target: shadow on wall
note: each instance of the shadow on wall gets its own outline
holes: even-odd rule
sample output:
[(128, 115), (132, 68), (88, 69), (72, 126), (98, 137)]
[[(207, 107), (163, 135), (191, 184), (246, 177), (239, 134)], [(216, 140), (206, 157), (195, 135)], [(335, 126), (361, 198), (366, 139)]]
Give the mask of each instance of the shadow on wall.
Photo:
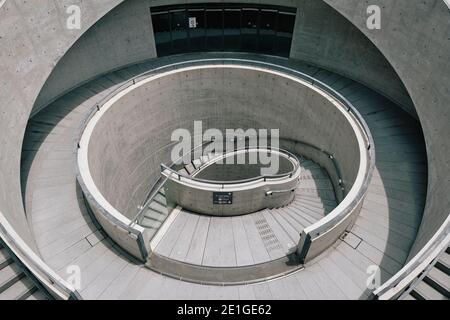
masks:
[[(337, 87), (336, 77), (329, 72), (321, 69), (309, 68), (309, 73), (313, 74), (339, 91), (350, 100), (365, 118), (371, 130), (375, 141), (377, 162), (374, 179), (378, 178), (378, 183), (372, 183), (369, 193), (362, 210), (362, 215), (366, 213), (375, 228), (386, 228), (386, 226), (376, 226), (376, 220), (388, 221), (387, 235), (380, 235), (383, 239), (373, 239), (365, 238), (365, 234), (375, 234), (369, 232), (365, 232), (364, 227), (357, 222), (353, 232), (362, 238), (368, 244), (376, 247), (383, 255), (380, 260), (382, 283), (388, 279), (404, 265), (420, 224), (425, 203), (427, 188), (427, 163), (425, 147), (420, 124), (385, 98), (350, 80), (346, 80)], [(58, 123), (77, 106), (93, 97), (98, 91), (93, 88), (92, 92), (88, 94), (88, 90), (82, 89), (75, 89), (63, 103), (58, 101), (50, 106), (59, 116), (49, 120), (44, 115), (47, 109), (30, 120), (24, 142), (22, 153), (22, 191), (26, 204), (29, 200), (27, 192), (32, 186), (27, 184), (30, 172), (40, 168), (33, 168), (39, 148), (52, 132), (54, 126)], [(148, 61), (149, 65), (135, 66), (122, 71), (129, 77), (138, 74), (153, 63)], [(86, 210), (79, 188), (77, 187), (79, 205), (82, 212)], [(103, 85), (105, 90), (117, 84), (111, 76), (111, 82)], [(351, 87), (359, 87), (357, 95), (352, 95)], [(86, 214), (85, 218), (88, 223), (92, 223)], [(76, 184), (75, 171), (73, 174), (73, 180)], [(76, 141), (73, 141), (73, 148), (76, 149)], [(370, 294), (369, 290), (364, 294)], [(361, 94), (365, 97), (360, 99)], [(297, 61), (296, 65), (301, 63)]]
[[(424, 211), (427, 192), (427, 160), (425, 142), (420, 123), (387, 99), (354, 82), (349, 85), (360, 87), (358, 91), (370, 99), (360, 99), (344, 92), (353, 92), (341, 87), (341, 92), (361, 112), (371, 131), (376, 148), (376, 166), (373, 179), (359, 217), (352, 231), (368, 245), (377, 249), (383, 254), (379, 264), (381, 275), (381, 283), (385, 282), (404, 266), (417, 235)], [(374, 291), (367, 289), (360, 298), (368, 296)], [(323, 80), (333, 86), (332, 81), (325, 79)], [(367, 105), (367, 101), (371, 101), (371, 105)]]
[[(41, 146), (49, 137), (57, 124), (64, 119), (77, 107), (98, 94), (98, 88), (96, 88), (95, 79), (91, 84), (87, 84), (83, 87), (79, 87), (54, 102), (49, 106), (29, 120), (27, 127), (22, 149), (21, 170), (21, 184), (22, 194), (24, 201), (25, 209), (32, 199), (27, 193), (29, 190), (29, 176), (32, 170), (40, 170), (33, 167), (37, 162), (35, 158), (38, 154)], [(134, 66), (115, 71), (120, 74), (124, 73), (128, 79), (138, 75), (142, 72), (138, 64)], [(101, 82), (102, 92), (120, 84), (125, 80), (120, 76), (114, 77), (112, 76), (108, 82)], [(54, 118), (44, 116), (48, 111), (56, 115)], [(73, 181), (76, 182), (76, 172), (68, 172), (67, 174), (73, 175)], [(76, 142), (75, 139), (72, 143), (74, 152), (76, 149)], [(97, 101), (92, 101), (93, 109)], [(75, 155), (72, 161), (76, 162)], [(93, 89), (89, 90), (90, 86)]]

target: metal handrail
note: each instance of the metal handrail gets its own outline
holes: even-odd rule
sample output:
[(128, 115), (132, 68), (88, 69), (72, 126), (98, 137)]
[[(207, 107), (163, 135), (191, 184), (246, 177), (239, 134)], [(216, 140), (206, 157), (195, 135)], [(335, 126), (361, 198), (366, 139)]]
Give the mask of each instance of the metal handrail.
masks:
[(67, 300), (70, 299), (82, 300), (80, 295), (74, 287), (62, 278), (43, 261), (23, 240), (15, 231), (0, 211), (0, 237), (7, 246), (28, 270), (30, 270), (31, 274), (38, 279), (54, 298)]
[(283, 178), (293, 175), (297, 170), (300, 165), (299, 159), (293, 154), (286, 150), (280, 149), (279, 148), (265, 149), (246, 147), (237, 150), (219, 155), (211, 161), (226, 157), (228, 155), (241, 151), (248, 151), (252, 150), (259, 151), (273, 151), (271, 150), (277, 151), (281, 153), (286, 153), (289, 157), (294, 159), (297, 163), (293, 170), (287, 173), (274, 175), (264, 175), (247, 179), (238, 180), (232, 181), (216, 181), (195, 178), (175, 171), (171, 168), (161, 163), (161, 167), (165, 170), (191, 181), (208, 184), (221, 185), (227, 185), (240, 184), (254, 182), (260, 180), (269, 180)]
[[(359, 120), (363, 120), (361, 115), (347, 99), (333, 88), (323, 82), (316, 79), (311, 76), (297, 70), (268, 62), (236, 58), (209, 58), (207, 59), (200, 59), (188, 60), (174, 63), (155, 68), (149, 71), (144, 72), (133, 77), (115, 89), (97, 102), (82, 125), (82, 128), (85, 128), (87, 124), (97, 112), (101, 110), (105, 102), (109, 100), (118, 93), (131, 86), (136, 84), (140, 78), (147, 78), (152, 75), (156, 75), (161, 70), (173, 68), (176, 69), (184, 65), (191, 65), (196, 63), (215, 62), (244, 62), (249, 64), (269, 66), (273, 68), (280, 69), (293, 73), (314, 86), (325, 89), (331, 92), (335, 98), (336, 98), (346, 106), (348, 111), (354, 114)], [(360, 125), (362, 125), (366, 138), (369, 151), (373, 142), (369, 133), (370, 131), (365, 121), (360, 121)]]
[(444, 2), (447, 6), (450, 11), (450, 0), (443, 0)]
[[(234, 58), (210, 58), (206, 59), (202, 59), (188, 60), (162, 66), (142, 73), (132, 78), (112, 91), (111, 93), (100, 99), (83, 123), (81, 131), (82, 132), (94, 115), (99, 112), (105, 103), (118, 93), (131, 86), (136, 84), (140, 78), (144, 79), (157, 74), (162, 70), (174, 68), (175, 70), (185, 65), (192, 65), (197, 63), (202, 64), (206, 62), (213, 62), (221, 64), (227, 62), (248, 63), (246, 64), (261, 66), (261, 65), (268, 66), (275, 69), (280, 69), (294, 74), (300, 78), (305, 80), (313, 86), (324, 89), (331, 93), (340, 102), (347, 107), (347, 111), (351, 113), (360, 121), (356, 121), (361, 125), (366, 138), (367, 148), (372, 156), (370, 157), (374, 159), (374, 154), (371, 148), (373, 142), (367, 125), (360, 114), (348, 100), (338, 92), (326, 84), (302, 72), (283, 66), (271, 63), (246, 59)], [(335, 167), (339, 170), (331, 154), (329, 155)], [(342, 183), (342, 179), (340, 179), (340, 183)]]
[[(152, 202), (162, 187), (167, 181), (171, 175), (164, 178), (161, 175), (152, 186), (147, 194), (145, 199), (142, 204), (138, 207), (139, 210), (135, 217), (130, 221), (129, 227), (135, 225), (145, 211), (146, 207)], [(170, 167), (174, 165), (180, 160), (199, 149), (208, 144), (209, 144), (215, 141), (213, 140), (207, 141), (195, 147), (174, 161), (171, 162)], [(170, 146), (178, 142), (174, 142), (165, 147)], [(155, 188), (158, 184), (159, 188)]]
[[(137, 222), (145, 211), (146, 208), (154, 199), (163, 185), (174, 175), (178, 176), (180, 180), (181, 177), (189, 180), (202, 183), (220, 185), (223, 187), (226, 185), (246, 183), (252, 182), (263, 179), (266, 181), (270, 179), (275, 179), (290, 176), (295, 172), (300, 164), (299, 159), (293, 154), (286, 150), (275, 148), (271, 149), (285, 152), (289, 157), (294, 159), (298, 162), (297, 168), (286, 174), (261, 176), (249, 179), (245, 179), (237, 181), (213, 181), (202, 179), (197, 179), (177, 172), (171, 168), (174, 165), (180, 160), (207, 144), (213, 143), (214, 140), (211, 141), (207, 141), (198, 146), (195, 147), (185, 154), (169, 164), (170, 165), (161, 164), (162, 171), (169, 171), (170, 174), (166, 176), (161, 176), (153, 185), (151, 194), (147, 198), (143, 205), (139, 209), (138, 213), (136, 215), (131, 221), (129, 225), (130, 227), (137, 223)], [(247, 147), (219, 155), (215, 158), (225, 157), (230, 154), (240, 151), (251, 149)], [(258, 148), (257, 150), (267, 150)], [(158, 184), (159, 188), (155, 188)]]
[(270, 190), (266, 192), (266, 196), (270, 196), (274, 194), (276, 194), (292, 192), (296, 191), (296, 189), (300, 186), (301, 182), (299, 181), (295, 186), (289, 189), (279, 190)]
[[(276, 64), (261, 61), (236, 58), (210, 58), (206, 59), (188, 60), (162, 66), (140, 74), (134, 77), (127, 82), (117, 88), (97, 103), (96, 108), (92, 110), (85, 122), (86, 123), (99, 111), (103, 104), (118, 92), (136, 83), (139, 78), (150, 76), (164, 69), (177, 68), (185, 65), (208, 62), (213, 63), (235, 62), (239, 63), (243, 62), (248, 64), (269, 66), (275, 69), (281, 69), (293, 73), (300, 78), (304, 79), (312, 85), (317, 87), (326, 89), (329, 92), (339, 101), (343, 104), (348, 107), (348, 112), (353, 114), (359, 121), (358, 122), (365, 136), (370, 158), (374, 161), (375, 155), (372, 147), (373, 145), (373, 140), (367, 125), (360, 114), (345, 97), (331, 87), (322, 82), (317, 80), (310, 76), (302, 72)], [(401, 278), (406, 276), (405, 269), (402, 269), (398, 274), (397, 281), (390, 283), (393, 287), (400, 282)], [(333, 156), (329, 155), (337, 170), (338, 168)], [(387, 289), (387, 282), (383, 287), (383, 289)], [(448, 1), (444, 0), (444, 3), (448, 4)], [(324, 151), (319, 148), (315, 148), (322, 151)]]
[(187, 155), (189, 155), (193, 153), (199, 149), (216, 141), (214, 139), (210, 141), (205, 141), (203, 142), (199, 145), (193, 148), (189, 151), (175, 160), (168, 164), (167, 166), (171, 168), (172, 167), (177, 164), (180, 160), (184, 159)]
[[(141, 203), (139, 207), (141, 207), (145, 205), (145, 203), (152, 193), (153, 190), (156, 186), (160, 180), (161, 179), (157, 179), (146, 194), (144, 201)], [(169, 144), (158, 150), (160, 152), (162, 150), (164, 150), (172, 146), (178, 142), (173, 142)]]
[(402, 294), (411, 284), (428, 266), (441, 252), (443, 248), (448, 246), (450, 234), (450, 213), (446, 220), (432, 238), (428, 242), (405, 266), (386, 282), (373, 292), (375, 298), (387, 300), (395, 298)]
[[(210, 58), (204, 59), (187, 60), (167, 65), (139, 74), (124, 84), (120, 86), (102, 99), (100, 101), (92, 111), (83, 125), (85, 127), (88, 122), (96, 113), (100, 111), (106, 101), (119, 92), (137, 83), (137, 80), (141, 78), (144, 79), (156, 74), (161, 70), (176, 70), (185, 65), (195, 66), (196, 64), (203, 65), (208, 62), (220, 65), (236, 63), (237, 65), (244, 63), (248, 65), (263, 68), (267, 66), (275, 70), (281, 70), (298, 78), (306, 82), (312, 86), (325, 91), (329, 94), (331, 98), (346, 108), (347, 112), (353, 116), (358, 121), (355, 121), (359, 126), (364, 137), (368, 154), (368, 165), (369, 167), (364, 178), (364, 182), (358, 193), (355, 195), (355, 199), (362, 199), (366, 193), (373, 170), (375, 159), (375, 154), (373, 146), (373, 140), (371, 136), (369, 128), (359, 112), (345, 97), (328, 85), (302, 72), (277, 64), (254, 60), (235, 58)], [(321, 233), (332, 228), (337, 225), (343, 215), (347, 215), (355, 201), (352, 204), (342, 210), (339, 214), (325, 222), (321, 225), (317, 227), (317, 233)]]
[[(129, 225), (130, 227), (134, 225), (138, 222), (145, 210), (149, 203), (150, 204), (159, 192), (159, 191), (162, 187), (168, 180), (170, 177), (171, 176), (166, 176), (161, 183), (159, 187), (154, 189), (153, 191), (149, 196), (149, 200), (145, 202), (145, 204), (140, 207), (138, 212), (136, 215), (131, 221)], [(156, 185), (160, 180), (159, 178), (155, 184), (154, 183), (153, 189)]]

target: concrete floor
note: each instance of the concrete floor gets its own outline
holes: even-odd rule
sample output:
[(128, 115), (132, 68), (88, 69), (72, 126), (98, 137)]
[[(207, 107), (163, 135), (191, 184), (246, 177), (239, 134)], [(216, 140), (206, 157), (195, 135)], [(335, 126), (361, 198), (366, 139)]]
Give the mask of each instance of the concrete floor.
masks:
[(286, 207), (266, 210), (243, 216), (231, 217), (207, 217), (182, 210), (164, 236), (156, 249), (156, 253), (174, 260), (202, 266), (217, 267), (238, 267), (259, 264), (278, 259), (286, 256), (294, 251), (300, 239), (300, 235), (303, 229), (313, 224), (330, 212), (337, 206), (332, 185), (327, 174), (314, 162), (302, 158), (301, 163), (302, 171), (301, 184), (296, 193), (296, 197), (292, 203)]
[(379, 95), (361, 85), (335, 74), (298, 63), (293, 66), (329, 84), (349, 99), (361, 112), (369, 125), (375, 140), (377, 161), (374, 176), (360, 215), (351, 233), (362, 240), (355, 249), (345, 242), (341, 241), (301, 271), (281, 279), (253, 285), (224, 287), (197, 285), (176, 280), (154, 273), (133, 260), (103, 236), (87, 213), (75, 177), (75, 144), (80, 124), (92, 106), (122, 81), (153, 66), (151, 62), (107, 75), (83, 86), (62, 97), (31, 120), (28, 127), (23, 148), (22, 163), (22, 182), (27, 215), (43, 259), (63, 277), (67, 279), (66, 267), (77, 264), (82, 270), (82, 284), (81, 295), (87, 299), (325, 299), (366, 299), (370, 293), (366, 286), (367, 268), (372, 265), (380, 265), (383, 282), (400, 269), (405, 262), (420, 225), (426, 195), (427, 179), (426, 153), (419, 124)]

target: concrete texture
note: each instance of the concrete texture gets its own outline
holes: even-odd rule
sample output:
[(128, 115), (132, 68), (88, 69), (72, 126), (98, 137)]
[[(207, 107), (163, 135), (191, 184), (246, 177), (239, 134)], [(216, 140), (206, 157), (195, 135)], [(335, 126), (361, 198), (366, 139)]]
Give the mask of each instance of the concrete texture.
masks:
[[(269, 0), (259, 0), (258, 3), (290, 6), (298, 8), (298, 17), (293, 38), (291, 58), (299, 59), (330, 70), (356, 80), (391, 98), (411, 114), (415, 115), (413, 104), (401, 81), (393, 69), (376, 47), (355, 28), (351, 23), (322, 1), (292, 0), (273, 1)], [(81, 38), (55, 68), (36, 102), (34, 112), (59, 95), (87, 80), (116, 68), (156, 56), (149, 8), (153, 6), (179, 4), (178, 0), (128, 0), (100, 21)], [(226, 2), (244, 3), (247, 1), (231, 0)], [(78, 72), (71, 72), (74, 68)]]
[[(176, 175), (177, 171), (163, 170), (162, 175), (168, 177), (168, 181), (164, 187), (167, 200), (173, 206), (179, 205), (185, 209), (201, 214), (217, 216), (237, 216), (255, 212), (262, 210), (282, 207), (292, 202), (294, 198), (294, 192), (298, 185), (301, 172), (300, 162), (292, 155), (276, 150), (254, 148), (228, 153), (228, 156), (212, 155), (210, 160), (206, 160), (202, 169), (202, 162), (198, 162), (197, 172), (191, 170), (191, 174), (183, 177)], [(264, 175), (261, 171), (263, 164), (249, 164), (250, 158), (239, 160), (235, 159), (237, 154), (246, 157), (252, 155), (259, 159), (270, 154), (274, 164), (278, 163), (278, 169), (285, 167), (283, 172), (278, 170), (273, 174)], [(214, 196), (219, 193), (230, 194), (230, 203), (218, 203)], [(236, 161), (235, 164), (227, 163), (227, 161)], [(243, 161), (240, 165), (237, 161)], [(190, 169), (185, 169), (188, 173)]]
[(96, 125), (89, 142), (89, 166), (92, 177), (102, 195), (119, 211), (128, 217), (133, 217), (155, 178), (160, 173), (160, 163), (165, 163), (170, 160), (170, 149), (162, 149), (171, 143), (172, 133), (179, 128), (187, 129), (193, 134), (194, 121), (203, 120), (203, 129), (216, 128), (223, 132), (227, 129), (279, 129), (281, 138), (316, 145), (334, 155), (341, 168), (342, 177), (346, 185), (351, 186), (355, 180), (359, 167), (360, 156), (359, 146), (352, 128), (344, 114), (338, 110), (326, 97), (306, 86), (298, 83), (296, 79), (278, 75), (263, 69), (252, 69), (248, 67), (217, 66), (183, 70), (160, 76), (143, 84), (137, 83), (135, 88), (115, 102), (103, 115)]
[(450, 89), (448, 85), (450, 74), (449, 54), (450, 50), (450, 11), (444, 2), (440, 0), (427, 0), (416, 4), (406, 0), (395, 1), (383, 0), (372, 1), (371, 4), (379, 5), (382, 10), (382, 29), (370, 31), (366, 27), (366, 3), (356, 0), (325, 0), (332, 6), (359, 28), (377, 47), (390, 62), (402, 80), (412, 99), (416, 108), (425, 137), (427, 148), (429, 173), (428, 182), (428, 195), (422, 227), (409, 257), (413, 257), (426, 243), (438, 229), (449, 215), (450, 197), (448, 191), (450, 187), (450, 162), (448, 154), (450, 147), (450, 128), (448, 124), (450, 116), (449, 109)]
[(412, 115), (416, 114), (413, 104), (400, 79), (392, 67), (375, 46), (355, 28), (351, 21), (347, 20), (324, 1), (315, 1), (301, 0), (297, 2), (298, 10), (290, 58), (298, 59), (329, 70), (355, 80), (383, 94), (391, 99)]
[[(118, 83), (119, 79), (155, 66), (150, 64), (144, 64), (103, 77), (63, 97), (39, 114), (31, 122), (25, 143), (23, 169), (27, 211), (33, 219), (31, 224), (39, 246), (46, 262), (63, 277), (67, 277), (66, 267), (75, 263), (81, 267), (84, 278), (81, 294), (86, 299), (315, 299), (367, 299), (369, 292), (366, 288), (367, 268), (372, 265), (380, 265), (382, 282), (386, 281), (403, 266), (420, 224), (426, 193), (426, 157), (419, 125), (394, 105), (379, 95), (358, 84), (330, 72), (290, 61), (289, 66), (308, 73), (329, 84), (346, 96), (360, 111), (368, 123), (374, 137), (377, 153), (376, 171), (366, 200), (349, 240), (339, 241), (335, 247), (307, 265), (305, 270), (280, 280), (249, 286), (225, 287), (205, 286), (188, 283), (161, 276), (147, 269), (128, 256), (92, 227), (93, 222), (77, 198), (73, 147), (78, 135), (78, 124), (82, 122), (91, 105)], [(308, 187), (301, 191), (313, 197), (317, 196), (316, 190)], [(289, 64), (283, 60), (271, 59), (273, 63)], [(55, 192), (55, 188), (59, 190), (72, 190), (67, 192)], [(351, 238), (359, 239), (356, 246)], [(319, 203), (310, 202), (312, 207)], [(68, 108), (64, 113), (61, 108)]]
[(112, 12), (101, 19), (79, 39), (56, 65), (37, 99), (33, 110), (33, 114), (37, 113), (40, 109), (59, 96), (71, 89), (95, 77), (118, 68), (156, 57), (156, 50), (153, 38), (153, 28), (147, 0), (131, 0), (123, 3), (116, 8)]
[[(374, 0), (372, 4), (379, 4), (383, 11), (383, 30), (370, 31), (365, 28), (367, 2), (355, 0), (325, 0), (329, 4), (360, 29), (384, 55), (398, 74), (412, 98), (423, 128), (429, 157), (429, 196), (421, 231), (411, 256), (420, 249), (448, 216), (450, 180), (446, 178), (450, 169), (447, 150), (450, 150), (450, 141), (444, 137), (450, 136), (448, 105), (450, 97), (448, 83), (450, 68), (448, 62), (450, 21), (448, 8), (442, 0), (430, 0), (414, 3), (407, 1)], [(83, 3), (83, 30), (69, 31), (64, 28), (65, 22), (64, 10), (69, 1), (35, 3), (9, 0), (0, 9), (0, 80), (0, 101), (1, 105), (0, 120), (2, 152), (0, 158), (0, 211), (28, 244), (35, 249), (34, 240), (29, 231), (21, 199), (19, 178), (20, 155), (23, 136), (30, 112), (44, 83), (59, 60), (85, 31), (102, 16), (122, 1), (118, 0), (92, 1), (75, 1), (70, 3)], [(338, 59), (328, 64), (336, 67), (336, 71), (359, 81), (357, 74), (362, 74), (355, 64), (344, 64)], [(413, 172), (408, 163), (394, 169), (390, 166), (390, 176), (409, 171), (408, 182), (416, 175), (423, 176), (424, 172)], [(368, 61), (361, 59), (359, 65), (371, 72)], [(257, 296), (263, 296), (267, 289), (257, 290)], [(286, 4), (297, 4), (300, 2), (286, 1)], [(315, 19), (319, 21), (330, 21), (326, 19)], [(385, 91), (370, 85), (381, 92)], [(361, 54), (355, 57), (365, 57)], [(389, 167), (386, 163), (384, 169)]]
[(0, 9), (0, 68), (1, 72), (0, 97), (1, 110), (0, 115), (0, 144), (2, 148), (0, 159), (0, 212), (6, 217), (13, 228), (19, 233), (30, 248), (36, 250), (34, 239), (30, 232), (24, 211), (20, 190), (20, 163), (21, 147), (26, 126), (32, 107), (40, 91), (55, 65), (79, 37), (104, 15), (118, 4), (121, 0), (91, 1), (71, 1), (70, 4), (82, 4), (83, 10), (83, 21), (81, 30), (69, 30), (65, 27), (67, 18), (64, 13), (70, 1), (48, 2), (25, 2), (12, 0), (6, 2)]
[[(117, 0), (80, 2), (82, 9), (82, 30), (66, 30), (65, 25), (67, 17), (64, 13), (69, 3), (64, 1), (54, 3), (36, 4), (28, 2), (24, 4), (18, 1), (11, 0), (6, 2), (0, 10), (1, 20), (0, 31), (1, 35), (0, 42), (3, 48), (9, 48), (0, 52), (2, 65), (1, 103), (3, 107), (0, 120), (2, 131), (2, 144), (8, 155), (0, 158), (0, 167), (5, 169), (1, 171), (0, 182), (1, 189), (0, 196), (0, 210), (8, 219), (15, 229), (22, 234), (25, 241), (34, 249), (32, 237), (29, 233), (21, 200), (19, 180), (19, 168), (20, 148), (25, 127), (30, 113), (44, 84), (60, 60), (76, 41), (98, 20), (123, 1)], [(57, 83), (62, 80), (55, 70), (55, 80), (49, 79), (49, 93), (41, 92), (42, 101), (46, 101), (60, 94), (50, 83)], [(86, 78), (93, 78), (98, 73), (104, 73), (110, 69), (100, 70), (98, 60), (91, 65), (84, 67), (83, 70), (95, 70), (95, 73), (85, 74)], [(69, 89), (79, 81), (85, 81), (78, 76), (79, 71), (77, 67), (72, 80), (67, 80), (67, 85), (58, 89), (64, 91)], [(92, 53), (81, 56), (74, 53), (69, 53), (74, 58), (66, 58), (66, 60), (84, 61), (85, 57), (92, 57)], [(149, 0), (148, 6), (175, 3), (175, 1), (157, 1)], [(304, 1), (299, 2), (288, 0), (278, 4), (295, 6), (304, 4)], [(106, 46), (100, 48), (125, 53), (122, 48)], [(117, 32), (107, 35), (96, 35), (95, 38), (104, 37), (111, 40), (118, 34)], [(347, 68), (347, 75), (352, 75), (355, 68), (353, 64)], [(115, 68), (120, 66), (105, 65), (105, 68)], [(67, 65), (73, 65), (74, 61), (67, 61)], [(118, 58), (121, 64), (127, 59)], [(109, 31), (109, 27), (99, 29)], [(137, 0), (130, 0), (126, 3), (134, 2)], [(59, 64), (58, 69), (65, 68)], [(126, 6), (122, 6), (123, 10), (127, 10)], [(136, 15), (131, 15), (141, 21)], [(98, 52), (99, 56), (105, 52)], [(141, 42), (141, 38), (136, 41)]]
[(23, 267), (19, 263), (16, 257), (6, 248), (0, 239), (0, 300), (29, 300), (31, 299), (48, 300), (48, 293), (42, 288), (36, 284), (36, 280), (31, 277), (29, 273), (24, 271)]
[(184, 210), (178, 216), (156, 248), (156, 253), (178, 261), (202, 266), (221, 267), (237, 267), (248, 266), (263, 263), (282, 258), (293, 252), (298, 244), (302, 230), (330, 213), (337, 205), (332, 185), (326, 172), (318, 164), (302, 158), (301, 163), (302, 172), (300, 178), (301, 182), (295, 194), (295, 198), (292, 203), (282, 208), (276, 208), (238, 217), (214, 217), (200, 215)]

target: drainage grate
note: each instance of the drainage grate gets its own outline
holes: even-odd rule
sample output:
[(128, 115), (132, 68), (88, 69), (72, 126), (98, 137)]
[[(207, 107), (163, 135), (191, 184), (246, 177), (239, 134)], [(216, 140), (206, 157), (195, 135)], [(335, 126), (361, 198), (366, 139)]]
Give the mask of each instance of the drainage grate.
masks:
[(354, 249), (357, 249), (363, 240), (363, 239), (351, 232), (345, 232), (340, 238), (340, 239)]
[(282, 250), (282, 248), (281, 244), (271, 228), (267, 221), (264, 217), (260, 217), (256, 218), (255, 216), (254, 220), (258, 231), (268, 252), (272, 252), (278, 250)]

